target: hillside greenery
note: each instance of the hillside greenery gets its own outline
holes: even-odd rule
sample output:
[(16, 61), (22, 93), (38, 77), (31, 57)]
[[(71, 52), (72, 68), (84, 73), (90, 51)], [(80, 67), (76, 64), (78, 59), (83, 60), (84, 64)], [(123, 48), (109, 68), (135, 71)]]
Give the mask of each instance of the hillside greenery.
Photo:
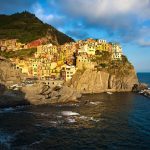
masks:
[(30, 13), (26, 11), (24, 11), (24, 12), (11, 15), (0, 15), (0, 39), (19, 39), (20, 42), (25, 43), (32, 42), (30, 41), (36, 40), (43, 37), (49, 36), (51, 37), (51, 41), (50, 42), (54, 43), (63, 44), (67, 42), (71, 42), (74, 41), (74, 40), (63, 33), (57, 30), (53, 27), (52, 26), (42, 22), (42, 21), (38, 19), (35, 15)]
[(4, 52), (0, 51), (0, 56), (2, 56), (6, 58), (16, 58), (23, 59), (28, 58), (34, 56), (34, 55), (37, 50), (36, 48), (32, 48), (30, 49), (25, 49), (14, 51)]
[(122, 58), (122, 60), (112, 60), (111, 55), (109, 52), (98, 52), (92, 59), (92, 61), (96, 63), (97, 65), (96, 67), (98, 71), (104, 71), (108, 72), (113, 75), (114, 74), (118, 76), (118, 77), (122, 76), (120, 77), (128, 75), (129, 71), (133, 69), (134, 69), (133, 65), (130, 63), (126, 56), (123, 55)]

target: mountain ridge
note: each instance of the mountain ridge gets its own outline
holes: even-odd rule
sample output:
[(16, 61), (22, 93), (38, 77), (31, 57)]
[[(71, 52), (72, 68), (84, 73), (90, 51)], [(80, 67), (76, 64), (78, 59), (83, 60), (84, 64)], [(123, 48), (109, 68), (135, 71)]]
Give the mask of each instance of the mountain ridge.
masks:
[(73, 42), (74, 40), (70, 37), (63, 33), (59, 31), (54, 27), (46, 23), (44, 23), (38, 18), (33, 14), (29, 12), (25, 11), (24, 12), (12, 14), (13, 15), (8, 15), (0, 14), (0, 39), (18, 39), (20, 42), (25, 43), (29, 43), (35, 40), (43, 38), (46, 38), (48, 42), (52, 42), (51, 43), (56, 45), (60, 44), (61, 45), (67, 42)]

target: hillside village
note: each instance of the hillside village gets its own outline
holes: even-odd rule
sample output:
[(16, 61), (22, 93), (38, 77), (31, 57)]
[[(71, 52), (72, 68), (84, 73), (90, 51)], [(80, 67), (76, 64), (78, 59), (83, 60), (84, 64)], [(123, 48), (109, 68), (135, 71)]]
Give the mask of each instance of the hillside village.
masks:
[(1, 51), (16, 51), (25, 49), (36, 48), (37, 50), (33, 57), (20, 59), (16, 57), (14, 58), (10, 58), (10, 60), (13, 65), (14, 69), (19, 70), (24, 74), (26, 79), (30, 80), (35, 79), (45, 82), (49, 85), (49, 81), (54, 81), (58, 80), (65, 81), (69, 81), (76, 72), (78, 70), (82, 70), (87, 68), (91, 69), (95, 69), (97, 66), (98, 68), (95, 58), (98, 58), (98, 60), (102, 60), (101, 63), (100, 68), (102, 68), (106, 67), (105, 62), (109, 60), (104, 60), (103, 61), (103, 56), (104, 54), (109, 56), (111, 57), (105, 58), (110, 60), (111, 61), (121, 61), (122, 59), (122, 48), (120, 44), (116, 43), (108, 42), (105, 40), (93, 40), (95, 39), (80, 40), (76, 42), (73, 42), (67, 43), (63, 45), (54, 45), (50, 43), (46, 44), (46, 43), (41, 42), (41, 40), (37, 40), (31, 43), (27, 44), (23, 44), (19, 42), (15, 39), (10, 40), (6, 40), (2, 39), (4, 40), (0, 40), (0, 47)]

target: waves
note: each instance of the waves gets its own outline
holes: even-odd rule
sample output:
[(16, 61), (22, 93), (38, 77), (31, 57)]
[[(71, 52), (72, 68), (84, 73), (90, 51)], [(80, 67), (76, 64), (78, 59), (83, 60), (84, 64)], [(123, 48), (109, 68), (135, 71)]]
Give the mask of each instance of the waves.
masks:
[(82, 102), (76, 105), (75, 104), (50, 106), (38, 106), (18, 107), (14, 108), (0, 109), (0, 146), (3, 146), (3, 149), (28, 149), (32, 150), (37, 149), (43, 149), (41, 150), (50, 149), (91, 149), (150, 149), (149, 138), (150, 133), (149, 129), (150, 123), (149, 117), (150, 111), (150, 101), (140, 96), (130, 93), (123, 93), (125, 94), (117, 93), (112, 95), (102, 95), (94, 94), (85, 96)]

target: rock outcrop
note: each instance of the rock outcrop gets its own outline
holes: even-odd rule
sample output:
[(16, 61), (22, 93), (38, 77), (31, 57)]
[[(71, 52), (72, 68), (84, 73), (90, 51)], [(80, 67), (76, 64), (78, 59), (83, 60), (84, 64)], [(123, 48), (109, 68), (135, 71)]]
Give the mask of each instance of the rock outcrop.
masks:
[(143, 90), (147, 90), (148, 89), (148, 85), (144, 83), (138, 83), (140, 84), (135, 84), (132, 89), (133, 92), (139, 92)]
[(0, 57), (0, 83), (5, 85), (6, 87), (11, 85), (16, 84), (21, 82), (21, 78), (22, 76), (20, 72), (15, 70), (16, 69), (13, 69), (12, 65), (9, 61), (2, 57)]
[(20, 91), (6, 90), (5, 90), (3, 94), (0, 95), (0, 108), (7, 107), (13, 107), (25, 105), (29, 105), (31, 103), (25, 99), (25, 93), (23, 93)]
[(35, 84), (31, 86), (25, 86), (21, 89), (17, 91), (11, 90), (5, 90), (5, 86), (1, 85), (0, 87), (3, 91), (4, 92), (0, 94), (0, 108), (3, 107), (12, 107), (24, 105), (36, 105), (53, 104), (58, 103), (63, 104), (67, 103), (78, 102), (78, 100), (81, 96), (81, 94), (72, 88), (71, 88), (67, 86), (58, 87), (58, 86), (52, 88), (49, 86), (41, 84)]
[(67, 86), (63, 86), (61, 87), (57, 86), (53, 88), (52, 88), (49, 86), (41, 84), (36, 84), (32, 86), (26, 86), (22, 88), (22, 92), (25, 93), (25, 99), (27, 99), (30, 103), (35, 105), (44, 104), (60, 103), (77, 102), (78, 102), (78, 98), (82, 97), (81, 96), (81, 94), (72, 88), (71, 88)]
[(128, 71), (128, 74), (124, 76), (117, 76), (117, 74), (115, 74), (111, 75), (111, 74), (107, 72), (94, 70), (90, 69), (86, 69), (84, 72), (78, 71), (74, 76), (68, 85), (72, 87), (78, 91), (78, 92), (85, 93), (99, 93), (108, 91), (119, 92), (132, 91), (132, 87), (139, 82), (138, 81), (135, 71), (134, 70), (134, 69)]

